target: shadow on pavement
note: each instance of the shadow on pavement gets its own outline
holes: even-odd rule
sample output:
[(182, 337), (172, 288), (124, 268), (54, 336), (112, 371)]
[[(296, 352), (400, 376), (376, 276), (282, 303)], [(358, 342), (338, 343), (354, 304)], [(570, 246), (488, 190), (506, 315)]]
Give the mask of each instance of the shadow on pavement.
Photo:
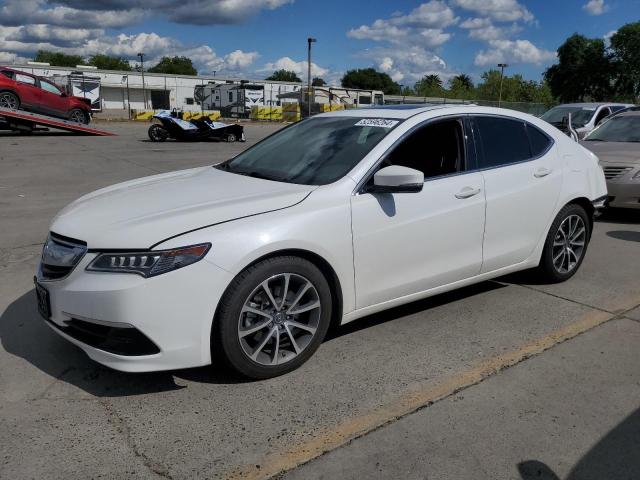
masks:
[(505, 285), (491, 281), (487, 281), (424, 299), (387, 310), (359, 319), (340, 327), (335, 328), (328, 336), (325, 341), (329, 341), (343, 336), (406, 316), (434, 308), (439, 306), (498, 289), (506, 287)]
[[(592, 448), (586, 453), (572, 469), (566, 478), (568, 480), (640, 479), (640, 408), (626, 418), (606, 435)], [(518, 469), (522, 480), (560, 480), (559, 476), (555, 474), (552, 468), (541, 462), (534, 460), (518, 463)]]
[[(126, 373), (103, 367), (86, 356), (82, 350), (59, 336), (48, 327), (37, 312), (34, 290), (31, 290), (10, 304), (0, 318), (0, 341), (6, 352), (22, 358), (50, 376), (77, 387), (93, 395), (101, 397), (113, 397), (155, 393), (187, 388), (176, 383), (176, 378), (200, 383), (219, 384), (234, 384), (248, 381), (239, 377), (221, 365), (163, 372), (139, 373)], [(377, 325), (475, 295), (506, 287), (493, 281), (478, 284), (415, 302), (366, 317), (335, 329), (324, 341), (329, 341)]]
[(640, 224), (640, 209), (607, 208), (601, 215), (596, 218), (596, 222), (607, 222), (625, 224)]
[(629, 241), (636, 242), (640, 242), (640, 232), (636, 231), (609, 231), (605, 234), (608, 236), (616, 239)]

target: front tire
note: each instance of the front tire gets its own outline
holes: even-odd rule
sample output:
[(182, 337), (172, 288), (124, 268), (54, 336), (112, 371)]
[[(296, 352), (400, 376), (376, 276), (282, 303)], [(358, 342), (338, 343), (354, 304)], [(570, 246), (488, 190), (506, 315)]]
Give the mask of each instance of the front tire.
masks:
[(168, 137), (168, 133), (162, 126), (157, 124), (154, 124), (149, 127), (148, 131), (148, 135), (151, 141), (158, 142), (164, 142)]
[(543, 279), (551, 283), (556, 283), (566, 281), (576, 273), (585, 257), (591, 234), (589, 218), (584, 208), (577, 204), (569, 204), (562, 208), (556, 217), (548, 233), (538, 269)]
[(230, 143), (232, 143), (236, 141), (236, 135), (232, 133), (228, 133), (230, 134), (227, 134), (225, 140)]
[(264, 260), (244, 270), (232, 282), (220, 302), (214, 325), (212, 342), (213, 356), (222, 357), (232, 369), (247, 378), (262, 379), (278, 376), (296, 369), (309, 359), (323, 341), (330, 324), (332, 308), (332, 296), (328, 282), (319, 269), (309, 261), (298, 257), (284, 256)]
[(69, 112), (69, 120), (77, 123), (84, 124), (86, 124), (85, 125), (89, 123), (89, 116), (86, 112), (81, 109), (77, 108), (73, 109)]

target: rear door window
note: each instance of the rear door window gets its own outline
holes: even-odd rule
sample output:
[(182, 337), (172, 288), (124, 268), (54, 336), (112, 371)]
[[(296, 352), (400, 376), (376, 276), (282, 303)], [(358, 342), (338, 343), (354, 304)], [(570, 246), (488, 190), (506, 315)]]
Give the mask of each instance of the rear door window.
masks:
[(492, 168), (528, 160), (532, 157), (531, 148), (525, 122), (520, 120), (494, 116), (477, 116), (475, 122), (477, 135), (476, 140), (483, 154), (478, 160), (479, 168)]
[(15, 75), (15, 79), (17, 82), (26, 84), (33, 85), (35, 86), (36, 82), (35, 83), (35, 78), (28, 75), (18, 73)]

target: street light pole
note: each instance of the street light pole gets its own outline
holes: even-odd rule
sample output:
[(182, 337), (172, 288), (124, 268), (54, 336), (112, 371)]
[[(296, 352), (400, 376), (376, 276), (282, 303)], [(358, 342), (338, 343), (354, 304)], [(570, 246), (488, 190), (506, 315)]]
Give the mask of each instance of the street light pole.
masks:
[(145, 54), (141, 52), (141, 53), (136, 54), (140, 57), (141, 64), (142, 84), (143, 101), (145, 111), (147, 108), (147, 103), (145, 87), (144, 70), (144, 56)]
[(311, 117), (311, 104), (312, 102), (311, 97), (312, 93), (311, 64), (311, 44), (317, 41), (315, 38), (309, 37), (308, 40), (308, 116)]
[(499, 90), (499, 98), (498, 107), (502, 106), (501, 105), (502, 92), (504, 75), (504, 69), (509, 65), (505, 63), (499, 63), (498, 65), (501, 69), (500, 89)]

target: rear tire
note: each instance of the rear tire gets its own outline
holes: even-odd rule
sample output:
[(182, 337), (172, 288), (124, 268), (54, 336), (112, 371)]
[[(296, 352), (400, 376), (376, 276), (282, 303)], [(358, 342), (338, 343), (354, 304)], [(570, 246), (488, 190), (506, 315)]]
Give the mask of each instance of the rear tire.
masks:
[(236, 141), (236, 137), (235, 134), (231, 133), (229, 134), (227, 134), (225, 140), (230, 143), (232, 143)]
[(149, 127), (148, 131), (148, 135), (151, 141), (156, 142), (165, 142), (168, 137), (168, 133), (162, 126), (157, 124), (154, 124)]
[(69, 120), (77, 123), (84, 124), (86, 124), (85, 125), (89, 123), (89, 116), (86, 112), (81, 109), (77, 108), (73, 108), (69, 113)]
[(15, 94), (11, 92), (4, 92), (0, 92), (0, 108), (7, 108), (17, 110), (20, 108), (20, 101), (19, 97)]
[(580, 267), (586, 253), (591, 234), (589, 218), (584, 208), (577, 204), (568, 204), (560, 210), (551, 226), (547, 236), (538, 268), (538, 272), (542, 279), (550, 283), (557, 283), (565, 281), (572, 277)]
[(290, 256), (283, 256), (264, 260), (244, 270), (230, 284), (219, 304), (212, 333), (212, 356), (223, 360), (236, 372), (249, 379), (265, 379), (285, 374), (297, 368), (309, 359), (323, 341), (330, 324), (332, 309), (332, 294), (326, 278), (314, 264), (302, 258)]

